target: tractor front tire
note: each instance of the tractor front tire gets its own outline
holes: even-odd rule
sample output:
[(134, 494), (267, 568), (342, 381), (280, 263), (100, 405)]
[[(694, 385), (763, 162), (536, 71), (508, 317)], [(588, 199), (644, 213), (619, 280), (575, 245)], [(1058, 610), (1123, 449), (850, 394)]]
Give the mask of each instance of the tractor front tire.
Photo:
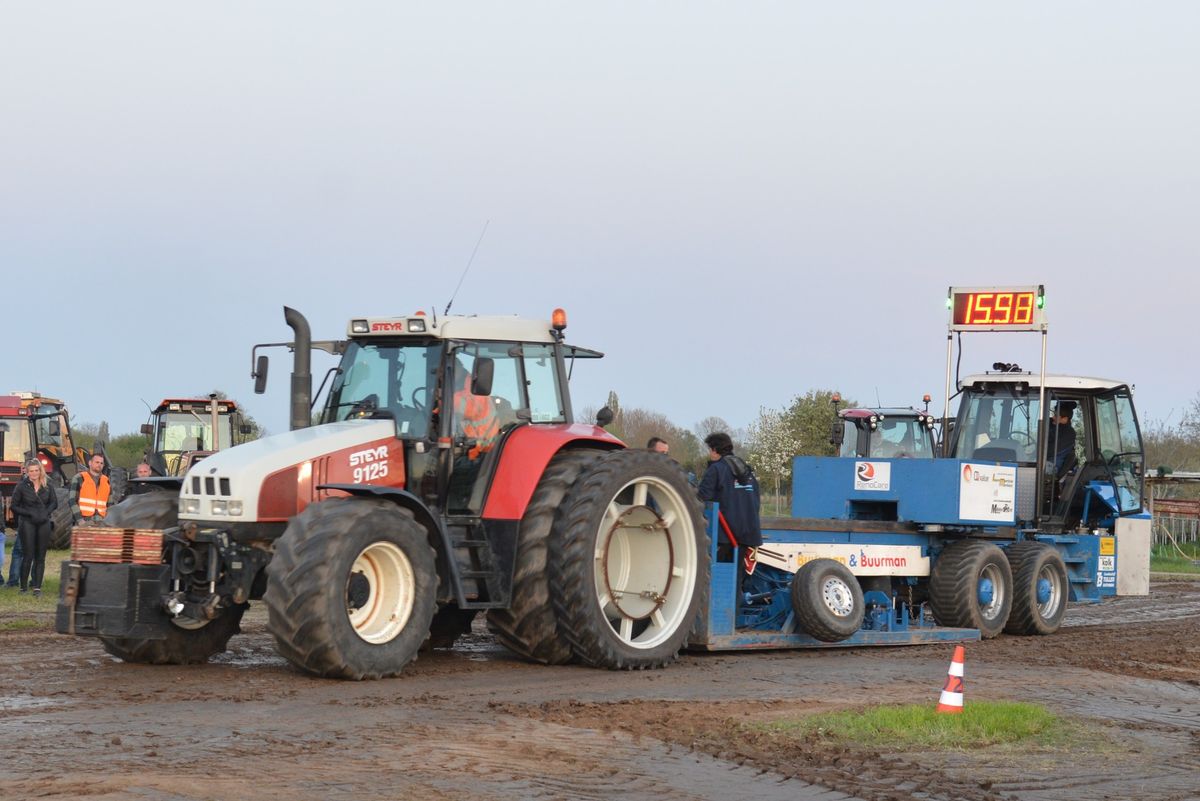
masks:
[(1008, 620), (1012, 604), (1012, 574), (1008, 560), (1001, 549), (993, 543), (979, 540), (962, 540), (951, 543), (945, 547), (934, 565), (930, 578), (930, 604), (939, 625), (978, 629), (983, 639), (993, 638), (1002, 632)]
[(1006, 633), (1021, 635), (1049, 635), (1059, 630), (1065, 615), (1069, 593), (1069, 582), (1065, 564), (1059, 552), (1045, 543), (1033, 541), (1022, 541), (1009, 546), (1005, 551), (1011, 568), (1013, 579), (1013, 595), (1012, 610), (1005, 628)]
[(679, 465), (665, 455), (635, 449), (608, 453), (589, 465), (566, 497), (558, 519), (550, 553), (552, 599), (559, 629), (577, 658), (590, 666), (614, 669), (659, 668), (675, 660), (699, 620), (709, 588), (709, 544), (700, 504)]
[(437, 578), (435, 554), (426, 529), (416, 522), (412, 512), (384, 499), (334, 498), (309, 505), (291, 521), (275, 545), (275, 555), (266, 567), (268, 580), (264, 599), (268, 607), (268, 626), (282, 655), (299, 668), (320, 676), (357, 680), (396, 676), (415, 657), (429, 633), (436, 606)]
[(805, 563), (796, 573), (791, 583), (791, 598), (793, 610), (801, 629), (816, 639), (826, 642), (840, 642), (852, 636), (861, 628), (865, 612), (865, 604), (861, 586), (848, 567), (834, 560), (822, 558)]
[(560, 635), (551, 603), (548, 569), (548, 553), (557, 511), (583, 469), (604, 454), (593, 449), (561, 452), (551, 460), (536, 488), (519, 526), (511, 602), (508, 608), (489, 610), (487, 614), (489, 629), (506, 648), (529, 660), (550, 665), (565, 664), (573, 658), (570, 644)]
[[(206, 662), (211, 656), (226, 651), (230, 637), (240, 632), (240, 621), (248, 604), (239, 604), (222, 609), (217, 617), (197, 627), (184, 628), (172, 624), (165, 639), (99, 637), (107, 652), (127, 662), (149, 664), (196, 664)], [(111, 508), (106, 521), (107, 526), (124, 528), (163, 529), (177, 525), (178, 497), (173, 493), (157, 492), (132, 497)]]

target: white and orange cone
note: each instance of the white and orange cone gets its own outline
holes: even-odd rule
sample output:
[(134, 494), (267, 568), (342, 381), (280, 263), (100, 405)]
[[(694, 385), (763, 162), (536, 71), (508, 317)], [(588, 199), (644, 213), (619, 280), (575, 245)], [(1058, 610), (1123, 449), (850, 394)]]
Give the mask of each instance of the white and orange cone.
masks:
[(948, 677), (944, 688), (941, 693), (936, 712), (941, 713), (959, 714), (963, 712), (964, 703), (963, 698), (964, 682), (963, 684), (965, 649), (963, 645), (956, 645), (948, 673)]

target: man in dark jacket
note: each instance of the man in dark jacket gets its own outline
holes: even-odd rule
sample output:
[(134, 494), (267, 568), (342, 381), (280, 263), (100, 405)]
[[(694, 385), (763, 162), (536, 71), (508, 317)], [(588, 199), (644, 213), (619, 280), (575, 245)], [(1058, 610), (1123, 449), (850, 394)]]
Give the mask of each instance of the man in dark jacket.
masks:
[(697, 493), (702, 501), (719, 503), (719, 511), (724, 521), (721, 529), (727, 536), (730, 532), (742, 551), (743, 559), (738, 572), (738, 587), (740, 592), (742, 574), (752, 574), (756, 565), (756, 550), (762, 543), (760, 519), (760, 498), (759, 485), (750, 466), (733, 454), (732, 440), (726, 432), (714, 432), (704, 440), (710, 451), (708, 464)]

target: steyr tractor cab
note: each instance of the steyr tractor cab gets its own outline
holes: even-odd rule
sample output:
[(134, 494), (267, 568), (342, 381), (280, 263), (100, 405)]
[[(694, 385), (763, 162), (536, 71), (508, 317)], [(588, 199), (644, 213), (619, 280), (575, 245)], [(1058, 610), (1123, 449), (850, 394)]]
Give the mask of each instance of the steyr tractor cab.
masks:
[(933, 414), (913, 408), (859, 408), (837, 409), (841, 397), (836, 394), (833, 397), (836, 419), (832, 427), (830, 442), (839, 448), (839, 457), (864, 459), (877, 458), (934, 458), (937, 454), (937, 445), (933, 429), (937, 421)]
[[(424, 316), (352, 319), (345, 341), (313, 342), (304, 316), (285, 308), (294, 354), (290, 430), (212, 454), (186, 472), (178, 498), (164, 491), (134, 496), (112, 509), (108, 523), (122, 528), (123, 547), (115, 550), (111, 534), (79, 538), (71, 560), (64, 563), (56, 626), (59, 632), (98, 636), (108, 651), (129, 662), (196, 663), (224, 650), (250, 600), (263, 599), (279, 652), (295, 665), (317, 675), (354, 679), (396, 675), (426, 644), (449, 644), (481, 609), (501, 642), (531, 660), (558, 664), (574, 658), (594, 666), (629, 669), (661, 666), (673, 660), (700, 618), (709, 587), (708, 538), (700, 505), (680, 466), (662, 454), (627, 449), (600, 426), (612, 419), (602, 412), (597, 425), (576, 422), (567, 384), (575, 361), (602, 355), (565, 342), (566, 314), (556, 309), (551, 321), (510, 317)], [(340, 355), (318, 425), (311, 425), (311, 347)], [(252, 353), (257, 390), (265, 387), (268, 361)]]
[[(959, 382), (962, 393), (949, 456), (962, 460), (1016, 463), (1018, 484), (1028, 490), (1018, 497), (1018, 518), (1046, 533), (1085, 532), (1112, 528), (1115, 519), (1143, 513), (1144, 451), (1130, 386), (1120, 382), (1089, 377), (1046, 375), (1043, 383), (1037, 374), (1012, 370), (1010, 365), (1006, 371), (970, 376)], [(1041, 486), (1040, 507), (1035, 510), (1035, 487)], [(1043, 397), (1047, 413), (1040, 411)], [(1039, 451), (1039, 438), (1046, 442)]]
[(54, 524), (53, 547), (65, 547), (70, 541), (71, 512), (67, 497), (69, 483), (79, 470), (84, 469), (89, 455), (81, 449), (77, 452), (73, 441), (66, 406), (63, 401), (27, 391), (16, 391), (0, 397), (0, 487), (5, 525), (16, 525), (11, 515), (10, 500), (14, 489), (21, 478), (24, 464), (28, 459), (37, 458), (42, 465), (51, 486), (58, 497), (58, 506), (53, 519)]
[(192, 465), (214, 452), (238, 444), (240, 438), (252, 432), (243, 419), (235, 401), (217, 398), (214, 393), (207, 398), (166, 398), (152, 411), (150, 421), (141, 427), (141, 433), (152, 438), (151, 448), (146, 452), (146, 460), (156, 476), (183, 476)]

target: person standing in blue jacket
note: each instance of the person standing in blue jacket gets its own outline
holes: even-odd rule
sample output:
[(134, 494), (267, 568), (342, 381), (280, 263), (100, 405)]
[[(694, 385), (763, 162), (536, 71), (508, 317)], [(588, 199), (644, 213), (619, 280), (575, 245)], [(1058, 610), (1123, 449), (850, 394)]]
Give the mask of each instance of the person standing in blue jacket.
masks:
[(704, 440), (709, 449), (709, 463), (699, 485), (698, 494), (702, 501), (718, 503), (721, 516), (724, 522), (719, 529), (728, 536), (731, 532), (733, 538), (741, 549), (743, 558), (738, 571), (739, 595), (742, 576), (752, 574), (756, 565), (756, 552), (762, 541), (760, 518), (760, 496), (759, 485), (751, 467), (744, 461), (733, 454), (733, 444), (730, 436), (723, 432), (714, 432)]

